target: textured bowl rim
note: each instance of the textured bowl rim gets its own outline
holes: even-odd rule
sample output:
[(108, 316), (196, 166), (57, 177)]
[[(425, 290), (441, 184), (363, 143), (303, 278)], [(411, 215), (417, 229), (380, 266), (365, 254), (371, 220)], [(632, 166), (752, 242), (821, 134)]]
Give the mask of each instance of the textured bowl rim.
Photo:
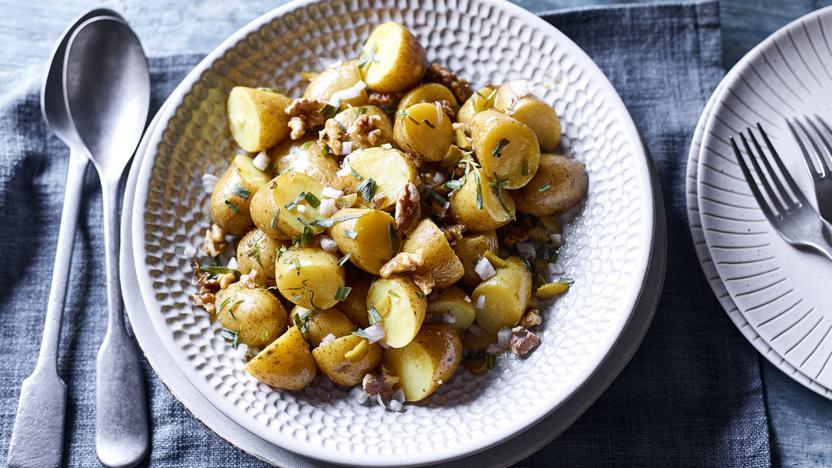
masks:
[[(570, 385), (566, 386), (557, 397), (541, 403), (539, 410), (524, 419), (502, 427), (500, 432), (482, 438), (477, 443), (408, 456), (408, 465), (426, 464), (452, 460), (493, 446), (515, 435), (549, 415), (583, 386), (613, 349), (634, 312), (646, 273), (653, 242), (655, 216), (653, 199), (655, 188), (649, 174), (646, 150), (630, 114), (620, 97), (604, 74), (582, 49), (564, 34), (535, 14), (504, 0), (478, 0), (483, 3), (505, 10), (524, 22), (537, 27), (548, 34), (592, 75), (612, 111), (622, 118), (617, 122), (621, 127), (632, 153), (637, 160), (635, 170), (641, 185), (641, 210), (644, 216), (638, 262), (630, 266), (639, 280), (630, 290), (622, 306), (627, 312), (616, 318), (607, 339), (598, 345), (599, 353), (583, 369), (575, 373)], [(183, 103), (185, 97), (206, 70), (248, 35), (277, 18), (327, 0), (295, 0), (278, 7), (253, 20), (226, 39), (203, 59), (182, 81), (172, 93), (148, 145), (148, 152), (142, 163), (137, 181), (133, 210), (133, 250), (139, 286), (160, 338), (167, 349), (173, 346), (170, 334), (164, 333), (162, 320), (153, 319), (152, 311), (154, 293), (149, 274), (138, 266), (143, 265), (146, 252), (144, 245), (145, 234), (144, 209), (146, 205), (150, 176), (163, 135), (170, 121)], [(241, 411), (228, 401), (208, 398), (219, 410), (256, 435), (294, 452), (328, 462), (369, 466), (382, 466), (400, 463), (395, 457), (375, 456), (344, 460), (340, 452), (314, 450), (308, 445), (289, 437), (275, 437), (260, 425), (252, 424), (250, 420), (238, 421), (234, 416)], [(190, 379), (193, 375), (193, 369), (187, 365), (181, 353), (171, 353), (177, 366)], [(196, 387), (201, 389), (205, 386), (200, 384)]]

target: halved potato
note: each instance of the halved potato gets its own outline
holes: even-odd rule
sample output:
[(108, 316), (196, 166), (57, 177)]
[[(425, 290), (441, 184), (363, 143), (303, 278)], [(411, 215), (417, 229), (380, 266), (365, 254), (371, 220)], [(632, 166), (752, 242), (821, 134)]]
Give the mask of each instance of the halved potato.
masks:
[(337, 174), (340, 167), (336, 158), (324, 154), (321, 147), (316, 138), (312, 137), (307, 137), (299, 140), (287, 140), (269, 151), (272, 167), (275, 173), (280, 174), (290, 171), (305, 174), (313, 178), (325, 186), (340, 188), (341, 178)]
[(334, 223), (329, 229), (330, 234), (338, 246), (339, 251), (345, 255), (349, 255), (349, 261), (357, 267), (371, 274), (378, 275), (381, 267), (394, 256), (400, 246), (400, 236), (395, 228), (395, 222), (392, 216), (386, 212), (372, 209), (347, 208), (338, 211), (331, 218), (336, 220), (343, 219), (344, 221)]
[(452, 91), (442, 84), (436, 83), (426, 83), (409, 91), (400, 101), (396, 111), (402, 111), (413, 105), (420, 103), (432, 103), (440, 101), (446, 101), (455, 112), (460, 108), (457, 100)]
[(433, 293), (428, 299), (427, 312), (428, 316), (445, 316), (452, 317), (453, 321), (448, 323), (460, 332), (468, 328), (473, 322), (476, 316), (476, 313), (471, 299), (464, 290), (456, 286), (452, 286)]
[(245, 370), (256, 379), (266, 384), (279, 389), (295, 391), (303, 390), (314, 379), (317, 369), (315, 361), (309, 349), (309, 345), (297, 327), (293, 326), (258, 354), (246, 364)]
[(398, 349), (394, 348), (386, 349), (383, 356), (383, 365), (399, 378), (399, 385), (404, 392), (406, 401), (419, 401), (433, 394), (440, 385), (448, 381), (453, 375), (461, 362), (462, 354), (462, 344), (458, 333), (453, 327), (443, 324), (425, 324), (417, 335), (407, 346)]
[(235, 283), (217, 292), (215, 305), (217, 316), (223, 327), (237, 333), (238, 341), (250, 346), (261, 348), (275, 340), (286, 328), (288, 320), (288, 315), (279, 300), (268, 290), (259, 288), (255, 289), (244, 288), (240, 283)]
[(390, 278), (377, 278), (371, 285), (367, 295), (367, 308), (374, 307), (380, 315), (385, 332), (384, 343), (393, 348), (400, 348), (408, 344), (416, 335), (422, 325), (427, 307), (426, 297), (413, 281), (405, 277), (398, 276)]
[(516, 212), (515, 203), (510, 192), (503, 187), (498, 194), (495, 181), (488, 177), (479, 169), (473, 169), (465, 177), (464, 185), (452, 194), (450, 200), (451, 213), (470, 231), (490, 231), (509, 223), (514, 217)]
[(540, 159), (540, 145), (534, 133), (528, 126), (513, 118), (494, 110), (487, 110), (477, 114), (472, 121), (472, 144), (483, 171), (494, 179), (498, 178), (505, 181), (504, 187), (508, 189), (516, 189), (526, 185), (536, 173)]
[(236, 257), (239, 271), (243, 274), (247, 274), (254, 270), (258, 271), (254, 281), (263, 286), (269, 286), (274, 284), (275, 276), (275, 262), (278, 250), (286, 244), (270, 237), (260, 229), (253, 229), (246, 234), (238, 243), (236, 251)]
[(250, 211), (250, 207), (253, 196), (257, 190), (268, 183), (269, 175), (253, 166), (251, 157), (245, 155), (236, 155), (229, 167), (218, 181), (211, 195), (210, 204), (211, 219), (224, 230), (226, 234), (241, 236), (253, 227)]
[[(305, 91), (303, 97), (317, 100), (325, 102), (329, 102), (333, 95), (337, 96), (345, 91), (355, 87), (361, 80), (361, 73), (358, 67), (357, 61), (351, 60), (345, 62), (339, 66), (332, 68), (325, 69), (310, 79), (310, 82)], [(340, 99), (341, 108), (354, 107), (364, 105), (367, 100), (367, 93), (365, 89), (361, 89), (356, 96), (342, 99)]]
[(319, 205), (323, 188), (320, 182), (305, 174), (297, 172), (289, 171), (277, 176), (274, 180), (274, 186), (271, 192), (273, 199), (273, 203), (279, 211), (275, 216), (274, 223), (270, 221), (285, 237), (302, 239), (302, 238), (316, 235), (323, 231), (323, 228), (310, 223), (320, 219)]
[(227, 110), (231, 134), (238, 145), (248, 152), (258, 152), (271, 147), (283, 140), (289, 135), (288, 117), (284, 109), (291, 103), (293, 99), (279, 93), (269, 90), (237, 86), (230, 91), (227, 102)]
[(554, 109), (540, 99), (533, 95), (518, 96), (510, 83), (498, 88), (494, 101), (495, 109), (527, 125), (535, 134), (540, 145), (541, 151), (553, 151), (558, 147), (561, 137), (561, 127), (559, 119)]
[(497, 269), (496, 275), (478, 285), (471, 294), (472, 301), (475, 306), (476, 316), (476, 321), (488, 334), (496, 334), (502, 327), (512, 327), (516, 326), (528, 306), (532, 292), (532, 276), (523, 261), (516, 257), (510, 257), (506, 259), (507, 266)]
[(386, 93), (391, 93), (408, 89), (419, 83), (426, 72), (428, 64), (425, 50), (411, 32), (401, 24), (393, 22), (387, 22), (376, 27), (372, 32), (363, 46), (358, 65), (362, 72), (362, 76), (369, 88), (375, 91)]
[[(400, 151), (392, 148), (384, 148), (379, 147), (358, 150), (347, 157), (345, 161), (353, 170), (355, 174), (344, 176), (352, 191), (359, 191), (359, 201), (361, 205), (382, 210), (392, 209), (395, 205), (398, 196), (408, 183), (418, 184), (418, 173), (416, 168), (409, 158)], [(370, 186), (374, 186), (376, 190), (370, 190)], [(367, 180), (372, 178), (372, 184)]]
[(276, 285), (281, 294), (293, 303), (309, 309), (318, 310), (330, 309), (338, 303), (336, 296), (339, 289), (344, 286), (344, 268), (338, 264), (338, 257), (320, 249), (311, 248), (293, 248), (286, 251), (277, 259), (275, 268), (276, 276)]
[(494, 98), (497, 91), (490, 87), (484, 87), (469, 97), (460, 108), (457, 114), (457, 121), (463, 124), (466, 128), (470, 130), (470, 126), (473, 119), (476, 114), (494, 107)]
[(380, 363), (382, 359), (382, 347), (377, 343), (368, 343), (366, 339), (355, 335), (347, 335), (313, 349), (313, 356), (320, 370), (331, 380), (338, 385), (350, 387), (360, 384), (367, 373), (375, 369)]
[(473, 287), (480, 283), (483, 280), (475, 270), (476, 265), (488, 250), (496, 254), (499, 248), (496, 233), (492, 230), (479, 233), (470, 233), (465, 235), (457, 241), (453, 248), (457, 256), (460, 260), (464, 269), (464, 274), (460, 281), (466, 286)]
[(313, 348), (319, 345), (324, 338), (331, 333), (336, 338), (348, 335), (355, 329), (355, 325), (342, 313), (337, 309), (333, 308), (320, 311), (316, 311), (296, 305), (292, 310), (290, 316), (293, 324), (302, 323), (305, 329), (304, 334), (311, 344)]
[(428, 162), (437, 162), (443, 159), (454, 140), (454, 132), (451, 119), (441, 109), (433, 103), (417, 103), (397, 113), (394, 128), (394, 135), (397, 145), (401, 148)]
[(588, 177), (584, 163), (568, 157), (554, 154), (546, 154), (541, 157), (541, 163), (536, 175), (526, 186), (514, 193), (518, 211), (540, 217), (549, 216), (565, 212), (579, 204), (586, 196), (588, 188)]

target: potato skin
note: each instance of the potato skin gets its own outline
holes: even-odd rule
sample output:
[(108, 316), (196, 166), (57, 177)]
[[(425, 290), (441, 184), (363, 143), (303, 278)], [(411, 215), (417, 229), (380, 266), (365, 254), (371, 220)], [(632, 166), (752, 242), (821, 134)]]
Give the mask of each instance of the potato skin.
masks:
[(308, 344), (297, 327), (293, 326), (246, 364), (245, 370), (256, 379), (266, 384), (279, 389), (294, 391), (298, 391), (303, 389), (312, 382), (318, 370)]
[(250, 214), (254, 225), (272, 239), (281, 240), (285, 240), (289, 238), (277, 228), (277, 223), (280, 211), (280, 207), (276, 203), (273, 194), (276, 187), (276, 177), (259, 189), (254, 194), (251, 201)]
[(239, 242), (236, 251), (236, 256), (239, 271), (243, 274), (247, 274), (256, 269), (258, 273), (254, 279), (260, 286), (270, 286), (274, 284), (275, 278), (275, 262), (278, 250), (286, 245), (285, 243), (272, 238), (267, 235), (261, 230), (256, 228), (248, 232)]
[(494, 100), (494, 108), (527, 125), (536, 135), (542, 151), (554, 151), (560, 143), (561, 135), (561, 128), (560, 121), (554, 109), (534, 95), (517, 96), (511, 86), (507, 84), (499, 87)]
[(327, 335), (332, 334), (337, 338), (348, 335), (355, 329), (355, 325), (342, 313), (337, 309), (334, 308), (316, 312), (310, 309), (295, 305), (290, 315), (292, 323), (296, 323), (296, 316), (300, 314), (312, 314), (307, 317), (306, 326), (306, 330), (304, 334), (313, 347), (317, 347)]
[(458, 102), (452, 91), (442, 84), (436, 83), (425, 83), (409, 91), (398, 103), (397, 111), (402, 111), (415, 104), (420, 103), (432, 103), (440, 101), (446, 101), (455, 112), (460, 108)]
[(513, 118), (494, 110), (485, 110), (474, 117), (471, 123), (472, 145), (484, 173), (494, 178), (498, 177), (506, 181), (505, 188), (510, 189), (517, 189), (527, 184), (535, 174), (538, 168), (540, 157), (540, 146), (534, 133), (528, 126)]
[(394, 126), (394, 136), (397, 146), (427, 162), (437, 162), (442, 160), (447, 153), (449, 148), (454, 141), (454, 132), (451, 119), (441, 110), (437, 111), (437, 106), (432, 103), (417, 103), (397, 113)]
[(230, 91), (227, 103), (227, 110), (230, 130), (237, 144), (245, 150), (252, 153), (261, 151), (271, 147), (283, 140), (289, 135), (290, 130), (288, 126), (289, 116), (285, 113), (285, 109), (292, 101), (289, 97), (273, 91), (237, 86)]
[(288, 321), (288, 315), (280, 302), (272, 293), (265, 289), (249, 289), (244, 287), (239, 283), (235, 283), (219, 291), (216, 296), (216, 314), (223, 327), (238, 333), (238, 340), (249, 346), (261, 348), (275, 340), (286, 328)]
[(345, 354), (352, 350), (366, 339), (350, 334), (313, 349), (312, 354), (321, 372), (338, 385), (350, 387), (360, 384), (367, 373), (375, 369), (380, 363), (382, 359), (382, 347), (377, 343), (368, 344), (368, 348), (366, 354), (358, 360), (354, 362), (345, 358)]
[(411, 343), (401, 349), (391, 348), (384, 350), (383, 359), (383, 365), (400, 378), (399, 384), (404, 391), (406, 401), (419, 401), (433, 394), (440, 385), (451, 378), (460, 364), (462, 356), (462, 344), (458, 333), (453, 327), (443, 324), (425, 324)]
[(350, 293), (345, 300), (339, 303), (338, 307), (350, 320), (361, 328), (365, 328), (369, 326), (369, 319), (367, 309), (367, 294), (373, 279), (372, 277), (360, 271), (353, 267), (347, 271), (347, 285), (352, 288)]
[(386, 93), (391, 93), (406, 90), (416, 85), (421, 80), (425, 73), (428, 65), (426, 53), (424, 49), (413, 34), (403, 25), (393, 22), (387, 22), (376, 27), (372, 32), (363, 47), (358, 63), (363, 79), (371, 90)]
[(448, 314), (454, 318), (454, 322), (449, 324), (454, 327), (457, 331), (461, 332), (469, 327), (475, 319), (476, 313), (470, 298), (463, 289), (457, 286), (452, 286), (432, 293), (428, 298), (428, 303), (426, 321), (432, 316), (436, 317)]
[(368, 201), (361, 197), (357, 200), (362, 206), (384, 210), (393, 209), (398, 195), (409, 182), (418, 185), (419, 176), (416, 167), (407, 156), (397, 149), (376, 147), (359, 150), (350, 154), (344, 161), (360, 175), (360, 179), (350, 175), (343, 177), (348, 183), (348, 191), (355, 191), (365, 179), (372, 178), (376, 183), (377, 188), (376, 194), (381, 199), (377, 202)]
[(321, 147), (316, 138), (308, 137), (300, 140), (287, 140), (269, 151), (273, 172), (279, 174), (289, 171), (302, 173), (311, 177), (323, 185), (337, 188), (341, 187), (341, 177), (336, 174), (340, 167), (335, 158), (324, 155)]
[(286, 251), (276, 260), (276, 285), (281, 294), (293, 303), (309, 309), (318, 310), (330, 309), (338, 302), (335, 297), (337, 290), (345, 284), (343, 267), (338, 265), (338, 257), (318, 248), (306, 247), (308, 248), (293, 248)]
[(265, 173), (256, 170), (251, 164), (251, 158), (245, 155), (237, 155), (214, 187), (210, 200), (210, 211), (212, 220), (224, 230), (226, 234), (241, 236), (253, 227), (250, 211), (251, 198), (261, 186), (266, 184), (268, 177)]
[[(320, 218), (318, 209), (302, 199), (299, 204), (304, 206), (303, 212), (296, 208), (290, 209), (286, 206), (295, 202), (300, 193), (305, 192), (313, 195), (320, 201), (323, 188), (320, 182), (305, 174), (298, 172), (289, 171), (275, 177), (274, 184), (268, 184), (273, 187), (271, 192), (273, 199), (273, 206), (280, 210), (279, 214), (275, 216), (274, 223), (270, 219), (269, 226), (273, 224), (282, 235), (287, 238), (301, 238), (305, 227), (309, 229), (314, 236), (323, 231), (322, 227), (314, 226), (309, 223)], [(306, 224), (300, 220), (305, 220)]]
[(457, 114), (457, 121), (463, 124), (465, 128), (470, 131), (471, 127), (471, 123), (475, 115), (480, 112), (493, 108), (494, 104), (495, 90), (490, 87), (484, 87), (469, 97), (461, 106)]
[(414, 272), (418, 274), (430, 274), (436, 288), (445, 288), (457, 282), (464, 275), (464, 268), (441, 229), (429, 218), (425, 218), (419, 223), (406, 240), (402, 248), (403, 252), (418, 254), (424, 259), (424, 263)]
[[(361, 74), (356, 61), (352, 60), (345, 62), (339, 66), (333, 68), (325, 69), (310, 79), (310, 82), (305, 91), (303, 97), (317, 100), (325, 102), (329, 102), (333, 95), (338, 92), (352, 87), (361, 80)], [(367, 94), (366, 90), (362, 90), (357, 97), (344, 100), (340, 103), (342, 108), (362, 106), (367, 102)]]
[(378, 278), (373, 281), (367, 295), (367, 308), (374, 307), (381, 317), (385, 333), (384, 343), (390, 347), (397, 348), (406, 346), (416, 335), (422, 325), (427, 307), (426, 297), (413, 281), (403, 276), (396, 276), (389, 278)]
[[(329, 229), (329, 233), (338, 246), (340, 252), (345, 255), (350, 254), (349, 262), (362, 270), (375, 275), (379, 275), (379, 269), (397, 253), (393, 250), (400, 245), (400, 237), (395, 228), (395, 221), (391, 215), (383, 211), (371, 209), (345, 208), (335, 213), (331, 218), (338, 219), (342, 218), (346, 220), (332, 225)], [(388, 238), (392, 235), (392, 241)]]
[[(515, 327), (528, 306), (532, 292), (532, 279), (531, 274), (522, 261), (516, 257), (508, 257), (506, 267), (497, 269), (497, 275), (479, 284), (473, 291), (471, 295), (476, 311), (476, 321), (488, 334), (497, 334), (502, 327)], [(476, 304), (481, 296), (485, 296), (485, 302), (483, 308), (477, 308)]]
[[(503, 203), (501, 204), (494, 189), (492, 179), (488, 177), (480, 170), (474, 169), (466, 176), (464, 185), (458, 190), (454, 191), (450, 198), (451, 212), (457, 219), (461, 223), (470, 231), (490, 231), (507, 224), (515, 217), (516, 210), (515, 203), (511, 194), (508, 190), (502, 189), (501, 194)], [(482, 196), (482, 208), (477, 206), (478, 191)]]
[[(555, 154), (546, 154), (541, 157), (541, 163), (536, 175), (527, 185), (514, 193), (517, 208), (518, 212), (534, 215), (540, 217), (562, 213), (578, 205), (586, 196), (588, 188), (588, 177), (584, 163), (571, 158)], [(541, 192), (541, 187), (545, 188), (545, 184), (549, 184), (549, 189)]]
[(471, 233), (464, 235), (462, 239), (458, 239), (453, 249), (464, 267), (464, 274), (460, 281), (466, 286), (470, 287), (474, 287), (482, 281), (480, 277), (475, 271), (475, 267), (486, 251), (497, 253), (498, 249), (498, 242), (495, 231), (491, 230), (479, 233)]

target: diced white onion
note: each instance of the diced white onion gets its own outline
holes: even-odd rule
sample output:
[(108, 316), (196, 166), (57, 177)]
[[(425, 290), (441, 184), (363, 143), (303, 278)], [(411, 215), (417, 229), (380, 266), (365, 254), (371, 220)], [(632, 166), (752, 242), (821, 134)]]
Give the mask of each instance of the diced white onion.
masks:
[(367, 334), (369, 343), (374, 343), (379, 341), (383, 339), (385, 335), (385, 331), (383, 327), (381, 322), (380, 322), (364, 329), (364, 332)]
[(326, 198), (337, 199), (343, 195), (343, 191), (334, 188), (329, 186), (325, 186), (322, 190), (321, 195)]
[(393, 145), (389, 143), (386, 143), (381, 145), (381, 147), (385, 149), (392, 149)]
[(321, 340), (320, 345), (325, 345), (335, 340), (336, 338), (334, 334), (330, 333), (329, 333)]
[(337, 175), (341, 177), (345, 177), (351, 174), (351, 168), (347, 161), (345, 160), (344, 164), (342, 166), (336, 173)]
[(322, 216), (326, 217), (330, 216), (336, 212), (335, 200), (331, 199), (323, 199), (320, 201), (319, 212)]
[(305, 308), (301, 307), (297, 307), (298, 311), (297, 310), (297, 315), (301, 320), (305, 320), (312, 312), (312, 310), (310, 309)]
[(562, 235), (557, 233), (552, 233), (554, 234), (550, 234), (550, 239), (556, 246), (560, 246), (562, 243)]
[(565, 272), (564, 268), (560, 265), (556, 263), (548, 263), (547, 266), (547, 272), (551, 275), (563, 275)]
[(191, 257), (195, 256), (197, 252), (196, 248), (190, 245), (188, 245), (184, 247), (183, 252), (183, 256), (187, 257)]
[(445, 182), (446, 179), (445, 179), (444, 175), (440, 172), (436, 172), (432, 180), (435, 186), (436, 185), (440, 185)]
[(253, 160), (252, 163), (258, 170), (264, 171), (268, 168), (270, 161), (269, 157), (265, 151), (261, 151)]
[(360, 79), (356, 84), (348, 88), (333, 93), (330, 99), (329, 104), (336, 108), (336, 102), (340, 108), (340, 102), (344, 100), (348, 100), (356, 98), (360, 96), (362, 91), (367, 87), (366, 83)]
[(467, 293), (464, 298), (465, 301), (469, 303), (471, 302), (471, 298)]
[(475, 309), (481, 310), (484, 309), (486, 300), (484, 295), (480, 296), (479, 296), (475, 305)]
[(507, 348), (513, 332), (511, 328), (507, 327), (504, 327), (499, 330), (497, 335), (498, 341), (497, 343), (503, 348)]
[(363, 389), (361, 385), (355, 387), (351, 390), (350, 395), (355, 399), (358, 404), (363, 404), (367, 402), (369, 398), (369, 396)]
[(346, 155), (352, 153), (353, 149), (353, 142), (351, 141), (346, 141), (342, 143), (342, 154)]
[[(496, 275), (496, 271), (487, 258), (481, 257), (475, 266), (475, 271), (483, 281), (490, 279)], [(479, 298), (484, 300), (484, 295)]]
[(446, 210), (448, 210), (450, 207), (450, 203), (451, 202), (447, 201), (443, 204), (443, 208)]
[(238, 263), (235, 257), (231, 257), (227, 264), (227, 268), (232, 269), (238, 269)]
[(327, 69), (332, 69), (337, 68), (343, 65), (343, 61), (339, 59), (337, 59), (325, 65), (326, 70)]
[(440, 126), (443, 122), (443, 120), (444, 112), (441, 105), (437, 100), (435, 103), (436, 110), (437, 122), (436, 126)]
[(202, 177), (202, 183), (205, 193), (210, 194), (212, 193), (219, 179), (212, 174), (206, 173)]
[(508, 87), (512, 92), (518, 99), (527, 96), (531, 94), (531, 87), (528, 81), (524, 80), (516, 80), (508, 83)]
[(235, 352), (240, 359), (245, 359), (246, 355), (248, 352), (248, 346), (244, 343), (239, 343), (235, 351)]
[(307, 210), (306, 206), (302, 205), (297, 205), (296, 204), (295, 209), (298, 213), (305, 213)]
[(496, 343), (491, 343), (493, 344), (489, 344), (485, 351), (490, 354), (499, 354), (505, 350), (505, 348)]
[(336, 242), (331, 238), (327, 236), (322, 236), (320, 239), (320, 244), (322, 249), (330, 253), (334, 253), (338, 250)]
[(528, 259), (536, 257), (536, 251), (533, 244), (526, 242), (517, 242), (516, 247), (521, 256)]
[(403, 410), (403, 404), (399, 401), (395, 400), (391, 400), (387, 407), (390, 410), (395, 412), (399, 412)]
[(444, 319), (445, 323), (450, 324), (455, 324), (457, 321), (456, 316), (453, 315), (449, 313), (444, 313), (446, 314), (442, 314)]

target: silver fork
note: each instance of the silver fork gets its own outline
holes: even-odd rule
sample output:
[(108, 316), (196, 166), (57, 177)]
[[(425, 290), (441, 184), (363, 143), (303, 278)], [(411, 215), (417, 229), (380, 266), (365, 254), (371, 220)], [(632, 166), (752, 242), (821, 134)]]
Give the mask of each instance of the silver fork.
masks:
[[(830, 227), (809, 203), (787, 170), (761, 125), (757, 123), (757, 128), (768, 150), (764, 151), (752, 129), (747, 128), (748, 140), (744, 133), (739, 135), (747, 156), (757, 175), (757, 181), (753, 176), (746, 161), (734, 138), (729, 139), (741, 169), (753, 194), (765, 216), (782, 238), (792, 245), (809, 247), (816, 250), (832, 260), (832, 246), (829, 241)], [(775, 171), (772, 165), (772, 160), (779, 171)]]
[(787, 120), (788, 126), (799, 146), (809, 172), (814, 182), (814, 189), (820, 215), (828, 222), (832, 222), (832, 162), (832, 128), (816, 113), (814, 121), (808, 117), (803, 118), (812, 131), (811, 133), (799, 119)]

